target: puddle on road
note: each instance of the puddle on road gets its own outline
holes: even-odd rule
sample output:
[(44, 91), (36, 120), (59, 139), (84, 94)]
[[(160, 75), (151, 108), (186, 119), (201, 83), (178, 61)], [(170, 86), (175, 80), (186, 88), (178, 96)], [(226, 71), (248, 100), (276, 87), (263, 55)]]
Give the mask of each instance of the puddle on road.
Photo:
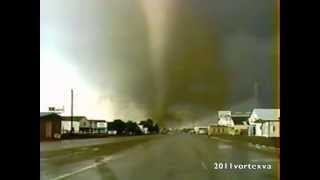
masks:
[(100, 149), (98, 148), (93, 148), (92, 150), (94, 151), (98, 151)]
[(232, 145), (226, 144), (218, 144), (218, 149), (232, 149)]
[(87, 147), (83, 147), (80, 149), (84, 151), (90, 149)]

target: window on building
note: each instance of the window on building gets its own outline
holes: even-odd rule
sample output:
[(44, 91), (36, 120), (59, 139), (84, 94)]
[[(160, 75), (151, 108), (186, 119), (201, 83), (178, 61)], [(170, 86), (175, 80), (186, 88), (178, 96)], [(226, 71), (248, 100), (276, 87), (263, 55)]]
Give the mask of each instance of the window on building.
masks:
[(275, 131), (275, 126), (273, 126), (273, 131)]

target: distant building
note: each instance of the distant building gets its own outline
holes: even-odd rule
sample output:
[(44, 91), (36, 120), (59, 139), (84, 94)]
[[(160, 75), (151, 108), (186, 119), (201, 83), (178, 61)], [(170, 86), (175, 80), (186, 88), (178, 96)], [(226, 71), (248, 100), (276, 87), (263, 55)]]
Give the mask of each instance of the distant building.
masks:
[(79, 132), (82, 133), (90, 133), (91, 127), (91, 125), (89, 121), (86, 117), (84, 117), (80, 119), (79, 122)]
[(93, 133), (107, 133), (107, 122), (104, 120), (88, 120), (88, 121), (90, 125), (90, 131)]
[(248, 132), (250, 136), (255, 136), (274, 137), (280, 137), (280, 109), (254, 109), (251, 114), (248, 120), (249, 124), (249, 132)]
[(149, 131), (147, 127), (144, 127), (144, 125), (140, 125), (138, 124), (139, 129), (140, 129), (143, 134), (149, 134)]
[(205, 127), (206, 126), (199, 127), (201, 126), (197, 126), (195, 127), (194, 128), (195, 134), (199, 134), (197, 135), (204, 134), (208, 134), (208, 127), (207, 126)]
[(231, 118), (231, 111), (218, 111), (218, 124), (219, 126), (223, 126), (232, 127), (233, 126), (233, 122)]
[(232, 131), (232, 128), (227, 126), (222, 126), (217, 124), (215, 125), (209, 125), (208, 130), (208, 136), (213, 136), (226, 135), (230, 134), (230, 131)]
[(107, 122), (104, 120), (95, 120), (84, 118), (83, 118), (79, 120), (80, 125), (79, 130), (80, 128), (80, 133), (107, 133)]
[[(61, 124), (61, 133), (63, 134), (72, 132), (71, 131), (71, 116), (63, 116), (63, 120)], [(86, 119), (86, 117), (84, 116), (73, 116), (72, 126), (74, 129), (74, 133), (79, 133), (80, 127), (80, 120)]]
[(117, 134), (117, 130), (107, 130), (107, 134), (110, 135), (116, 135)]
[(223, 111), (218, 111), (218, 126), (214, 128), (221, 129), (221, 127), (227, 127), (229, 128), (224, 128), (224, 134), (237, 135), (247, 135), (248, 133), (248, 119), (250, 115), (250, 112), (241, 112)]
[(232, 128), (231, 135), (248, 135), (248, 128), (249, 128), (248, 124), (248, 120), (250, 116), (250, 112), (232, 112), (231, 114), (232, 124)]
[(61, 135), (61, 122), (63, 119), (62, 117), (55, 113), (49, 112), (40, 112), (40, 140), (47, 140), (60, 139)]

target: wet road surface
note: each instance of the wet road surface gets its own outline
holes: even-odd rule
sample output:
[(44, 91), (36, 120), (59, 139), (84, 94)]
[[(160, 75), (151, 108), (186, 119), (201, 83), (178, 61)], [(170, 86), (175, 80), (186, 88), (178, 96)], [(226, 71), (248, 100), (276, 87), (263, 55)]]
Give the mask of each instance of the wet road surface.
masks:
[[(226, 180), (241, 179), (248, 180), (252, 179), (267, 180), (279, 179), (278, 170), (279, 160), (273, 150), (263, 151), (236, 141), (228, 141), (218, 138), (211, 138), (201, 135), (168, 135), (166, 136), (150, 136), (140, 137), (135, 140), (125, 141), (111, 144), (81, 147), (76, 147), (70, 150), (66, 150), (56, 151), (52, 153), (41, 152), (40, 163), (41, 164), (40, 173), (41, 179), (101, 180), (103, 179), (110, 180), (200, 180), (219, 179)], [(248, 165), (255, 165), (255, 169), (249, 169)]]

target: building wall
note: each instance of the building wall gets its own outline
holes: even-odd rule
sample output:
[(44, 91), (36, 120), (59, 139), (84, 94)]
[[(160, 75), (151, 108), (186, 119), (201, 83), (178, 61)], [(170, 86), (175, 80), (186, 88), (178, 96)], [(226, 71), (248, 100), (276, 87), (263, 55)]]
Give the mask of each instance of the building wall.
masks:
[[(249, 135), (254, 136), (274, 137), (280, 137), (280, 122), (278, 121), (273, 121), (275, 122), (256, 123), (250, 128), (249, 129)], [(255, 134), (254, 134), (253, 130), (254, 132), (255, 129)], [(253, 129), (254, 127), (254, 130)]]
[(208, 127), (196, 127), (198, 126), (194, 127), (194, 130), (196, 134), (200, 134), (200, 131), (204, 131), (202, 130), (208, 131)]
[(255, 125), (249, 125), (248, 128), (248, 135), (251, 136), (255, 136), (256, 132), (255, 134)]
[(248, 126), (246, 125), (236, 125), (232, 128), (231, 133), (231, 135), (247, 135), (248, 133)]
[(231, 130), (231, 128), (230, 127), (220, 126), (209, 126), (208, 129), (208, 134), (209, 136), (220, 135), (226, 135), (230, 134)]
[(100, 122), (92, 120), (82, 119), (78, 122), (80, 122), (80, 127), (81, 133), (107, 133), (107, 122)]
[(255, 123), (255, 136), (263, 136), (262, 129), (262, 124), (260, 123)]
[(98, 127), (96, 128), (102, 128), (106, 129), (107, 127), (107, 123), (105, 122), (97, 122), (96, 126)]
[[(66, 133), (71, 131), (71, 121), (67, 121), (63, 120), (62, 122), (61, 120), (61, 133)], [(73, 121), (74, 133), (78, 133), (79, 131), (80, 124), (79, 121)]]
[(263, 123), (262, 128), (262, 136), (269, 137), (280, 137), (280, 131), (279, 122), (265, 122), (267, 123)]
[(232, 127), (234, 125), (231, 117), (231, 111), (219, 111), (218, 114), (218, 125), (223, 126), (227, 126)]
[(78, 125), (82, 128), (90, 128), (90, 124), (88, 120), (85, 118), (81, 119), (79, 122), (80, 124)]
[(61, 128), (61, 121), (56, 119), (47, 119), (45, 120), (40, 120), (40, 140), (44, 140), (55, 139), (55, 135), (61, 134), (60, 130)]

